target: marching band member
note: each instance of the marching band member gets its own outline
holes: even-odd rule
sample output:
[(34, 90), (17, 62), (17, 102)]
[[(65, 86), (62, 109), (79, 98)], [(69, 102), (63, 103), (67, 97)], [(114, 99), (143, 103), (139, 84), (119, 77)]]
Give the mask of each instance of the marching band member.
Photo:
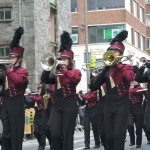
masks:
[(84, 150), (89, 149), (90, 149), (90, 123), (92, 124), (92, 128), (94, 136), (95, 143), (95, 147), (93, 148), (99, 148), (100, 146), (100, 141), (97, 128), (97, 122), (96, 118), (97, 106), (98, 102), (97, 101), (97, 92), (95, 91), (90, 91), (85, 94), (78, 95), (82, 98), (83, 98), (84, 102), (83, 104), (82, 102), (82, 105), (86, 105), (84, 115), (84, 130), (85, 142), (85, 146)]
[(42, 84), (43, 83), (40, 83), (37, 89), (37, 92), (40, 94), (37, 96), (29, 96), (35, 103), (36, 101), (36, 106), (33, 108), (35, 108), (34, 123), (34, 134), (37, 139), (38, 143), (39, 143), (38, 150), (44, 150), (46, 143), (46, 138), (43, 128), (43, 108), (44, 108), (43, 104), (43, 100), (42, 100), (43, 98), (41, 94)]
[(80, 81), (81, 79), (81, 72), (77, 69), (73, 69), (73, 56), (74, 54), (72, 50), (70, 50), (72, 45), (72, 40), (70, 37), (68, 32), (64, 31), (61, 37), (60, 55), (62, 62), (63, 60), (66, 64), (62, 65), (58, 65), (56, 69), (60, 71), (62, 75), (59, 75), (53, 78), (49, 71), (43, 71), (41, 78), (41, 81), (47, 84), (54, 84), (56, 85), (55, 90), (56, 88), (55, 92), (56, 96), (54, 106), (53, 106), (50, 118), (50, 124), (52, 141), (55, 150), (73, 150), (73, 139), (75, 123), (76, 118), (77, 114), (77, 104), (75, 96), (76, 91), (76, 87)]
[[(142, 94), (144, 94), (143, 107), (143, 117), (145, 114), (146, 106), (148, 93), (147, 91), (143, 91), (145, 92)], [(147, 145), (150, 145), (150, 135), (147, 131), (145, 124), (145, 122), (143, 122), (143, 129), (147, 138)], [(146, 82), (146, 84), (147, 84), (147, 83)]]
[(96, 91), (98, 91), (98, 96), (99, 100), (98, 98), (99, 104), (98, 102), (97, 117), (97, 124), (99, 132), (99, 133), (101, 140), (102, 143), (105, 149), (105, 140), (104, 125), (104, 111), (106, 100), (106, 96), (107, 92), (106, 87), (106, 83), (104, 83), (101, 87), (100, 85), (100, 89)]
[(9, 54), (10, 60), (12, 64), (11, 69), (7, 69), (5, 65), (4, 64), (0, 64), (0, 68), (4, 70), (6, 77), (3, 81), (3, 87), (2, 92), (4, 96), (4, 100), (2, 106), (1, 115), (4, 128), (4, 130), (2, 142), (2, 150), (21, 150), (22, 148), (22, 144), (24, 133), (24, 123), (25, 119), (24, 112), (24, 93), (28, 83), (28, 71), (24, 68), (21, 67), (22, 59), (23, 61), (23, 56), (24, 48), (20, 46), (19, 45), (20, 40), (22, 35), (24, 31), (22, 27), (18, 27), (20, 28), (16, 29), (15, 34), (11, 43), (10, 44), (11, 49)]
[(147, 82), (148, 93), (145, 112), (144, 119), (144, 121), (146, 129), (147, 135), (150, 135), (150, 118), (149, 120), (150, 116), (150, 80), (149, 76), (150, 77), (149, 73), (150, 73), (148, 69), (144, 74), (144, 71), (146, 67), (149, 68), (150, 68), (150, 63), (148, 62), (145, 63), (147, 64), (142, 65), (139, 69), (135, 77), (135, 81), (140, 82), (138, 83), (143, 83)]
[(131, 146), (135, 145), (135, 137), (134, 128), (134, 124), (135, 122), (136, 130), (136, 137), (137, 135), (136, 142), (136, 148), (140, 148), (141, 147), (142, 139), (142, 134), (143, 118), (143, 109), (142, 105), (143, 97), (143, 91), (139, 92), (137, 91), (143, 89), (138, 82), (134, 81), (133, 82), (134, 87), (129, 89), (130, 99), (130, 106), (128, 120), (128, 130), (130, 138), (130, 142), (129, 146)]
[[(54, 104), (55, 98), (55, 92), (54, 94), (55, 90), (55, 84), (50, 84), (46, 85), (48, 84), (43, 84), (42, 87), (42, 91), (41, 93), (43, 97), (47, 91), (50, 95), (50, 97), (48, 101), (47, 108), (45, 105), (43, 116), (43, 126), (44, 132), (49, 142), (50, 148), (50, 150), (54, 150), (51, 137), (50, 126), (50, 116), (52, 108)], [(49, 87), (46, 87), (47, 86)]]
[[(106, 83), (107, 92), (105, 109), (104, 112), (104, 120), (105, 140), (106, 150), (124, 150), (124, 144), (126, 132), (127, 125), (127, 121), (129, 109), (129, 96), (128, 92), (130, 85), (130, 81), (132, 81), (134, 77), (133, 67), (132, 66), (128, 64), (124, 64), (120, 63), (120, 58), (116, 58), (116, 64), (113, 66), (105, 66), (101, 72), (95, 77), (91, 80), (90, 89), (95, 90), (99, 89), (100, 86), (104, 83)], [(112, 40), (111, 45), (107, 50), (110, 51), (115, 52), (113, 53), (117, 56), (122, 56), (125, 48), (122, 42), (122, 41), (126, 39), (128, 33), (127, 31), (123, 31), (120, 33)]]

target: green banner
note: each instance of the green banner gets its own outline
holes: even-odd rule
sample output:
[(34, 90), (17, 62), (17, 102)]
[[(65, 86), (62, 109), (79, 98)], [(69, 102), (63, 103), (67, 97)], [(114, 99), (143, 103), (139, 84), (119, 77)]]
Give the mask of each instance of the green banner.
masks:
[(112, 29), (108, 29), (104, 30), (104, 39), (111, 39), (112, 37)]

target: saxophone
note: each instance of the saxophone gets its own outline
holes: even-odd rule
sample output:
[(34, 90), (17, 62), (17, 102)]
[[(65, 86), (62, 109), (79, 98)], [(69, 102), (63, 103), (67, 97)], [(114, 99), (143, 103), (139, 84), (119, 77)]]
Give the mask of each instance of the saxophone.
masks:
[(48, 84), (46, 84), (46, 91), (44, 96), (43, 94), (43, 97), (44, 101), (43, 99), (44, 110), (46, 110), (48, 108), (49, 98), (50, 100), (50, 95), (47, 91), (48, 87), (49, 88)]

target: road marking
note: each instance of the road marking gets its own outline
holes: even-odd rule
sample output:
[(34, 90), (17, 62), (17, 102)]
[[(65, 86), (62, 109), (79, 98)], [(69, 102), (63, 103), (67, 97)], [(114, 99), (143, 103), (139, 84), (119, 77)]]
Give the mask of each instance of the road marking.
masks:
[[(82, 141), (84, 141), (84, 139), (80, 139), (82, 140), (78, 140), (74, 141), (74, 143)], [(93, 139), (95, 138), (91, 138), (89, 139)]]
[[(79, 150), (85, 148), (83, 147), (79, 148), (73, 150)], [(91, 145), (89, 146), (93, 146), (95, 145)]]

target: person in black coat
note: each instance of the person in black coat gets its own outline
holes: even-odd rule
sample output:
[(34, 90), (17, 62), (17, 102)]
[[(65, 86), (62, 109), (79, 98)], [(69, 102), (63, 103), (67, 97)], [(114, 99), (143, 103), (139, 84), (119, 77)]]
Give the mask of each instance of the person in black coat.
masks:
[(144, 118), (145, 128), (146, 126), (147, 135), (150, 135), (150, 73), (149, 69), (144, 73), (145, 69), (146, 68), (150, 68), (150, 63), (148, 62), (145, 63), (145, 64), (140, 67), (135, 77), (135, 80), (140, 83), (144, 83), (147, 82), (148, 94), (147, 99), (145, 113)]

